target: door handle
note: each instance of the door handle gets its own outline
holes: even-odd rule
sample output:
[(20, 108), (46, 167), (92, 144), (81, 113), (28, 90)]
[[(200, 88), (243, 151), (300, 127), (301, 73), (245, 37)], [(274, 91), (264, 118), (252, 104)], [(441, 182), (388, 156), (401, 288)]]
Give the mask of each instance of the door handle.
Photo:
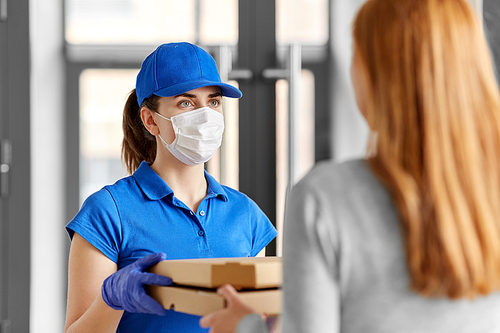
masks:
[(11, 164), (12, 154), (11, 142), (7, 139), (3, 139), (1, 142), (0, 151), (0, 194), (1, 198), (6, 198), (9, 193), (9, 177)]
[(262, 75), (265, 79), (275, 80), (284, 79), (288, 81), (288, 168), (288, 183), (287, 188), (289, 191), (295, 182), (297, 175), (296, 168), (298, 156), (297, 136), (298, 132), (299, 117), (301, 80), (302, 60), (302, 49), (299, 43), (289, 45), (284, 68), (271, 68), (263, 70)]
[(217, 51), (218, 57), (219, 71), (222, 82), (226, 82), (230, 80), (243, 81), (247, 82), (253, 80), (253, 72), (248, 69), (232, 69), (232, 51), (230, 45), (219, 45)]
[[(261, 75), (264, 79), (273, 80), (285, 79), (289, 82), (288, 89), (288, 97), (289, 101), (288, 106), (288, 183), (288, 189), (291, 189), (295, 181), (297, 175), (296, 168), (298, 156), (297, 135), (298, 131), (300, 100), (301, 77), (302, 63), (302, 48), (300, 44), (295, 43), (288, 46), (288, 51), (285, 59), (283, 68), (272, 68), (264, 69)], [(239, 81), (243, 80), (248, 81), (252, 80), (254, 76), (252, 71), (247, 69), (232, 69), (232, 53), (230, 45), (219, 45), (217, 51), (217, 56), (220, 76), (222, 81), (235, 80)]]

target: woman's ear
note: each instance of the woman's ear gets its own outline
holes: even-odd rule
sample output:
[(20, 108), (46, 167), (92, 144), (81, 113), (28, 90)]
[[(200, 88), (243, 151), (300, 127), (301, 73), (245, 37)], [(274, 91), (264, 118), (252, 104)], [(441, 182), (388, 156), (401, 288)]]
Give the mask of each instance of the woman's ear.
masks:
[(153, 113), (155, 112), (145, 107), (142, 107), (140, 113), (141, 111), (141, 118), (144, 125), (147, 130), (154, 136), (158, 135), (159, 133), (159, 129), (154, 116)]

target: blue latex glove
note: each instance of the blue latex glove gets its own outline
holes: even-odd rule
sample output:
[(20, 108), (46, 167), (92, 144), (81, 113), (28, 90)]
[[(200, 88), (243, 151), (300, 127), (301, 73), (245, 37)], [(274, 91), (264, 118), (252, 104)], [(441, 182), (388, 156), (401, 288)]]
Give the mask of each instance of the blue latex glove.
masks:
[(166, 259), (166, 253), (154, 253), (142, 258), (131, 264), (117, 271), (104, 280), (102, 287), (102, 298), (110, 307), (116, 310), (123, 310), (136, 313), (148, 313), (160, 315), (165, 315), (166, 311), (163, 307), (146, 293), (144, 285), (156, 285), (167, 286), (172, 284), (171, 278), (147, 272), (148, 267)]

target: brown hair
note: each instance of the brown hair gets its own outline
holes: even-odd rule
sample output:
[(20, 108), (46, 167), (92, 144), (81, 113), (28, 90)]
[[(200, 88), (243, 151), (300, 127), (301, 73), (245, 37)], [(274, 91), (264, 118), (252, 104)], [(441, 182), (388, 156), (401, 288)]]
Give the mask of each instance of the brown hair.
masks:
[(159, 97), (155, 95), (145, 99), (140, 107), (138, 104), (136, 92), (134, 88), (130, 93), (126, 102), (123, 113), (123, 121), (122, 125), (124, 137), (122, 143), (122, 159), (126, 166), (129, 174), (133, 174), (143, 160), (152, 165), (156, 157), (156, 141), (154, 136), (149, 133), (142, 122), (140, 111), (142, 107), (146, 107), (152, 111), (157, 112), (158, 109)]
[(377, 132), (376, 155), (370, 159), (371, 166), (377, 176), (389, 189), (400, 214), (412, 289), (425, 296), (460, 298), (487, 294), (500, 288), (500, 97), (488, 47), (473, 11), (464, 0), (369, 0), (360, 10), (355, 20), (353, 33), (355, 46), (366, 70), (370, 91), (366, 97), (366, 118), (373, 130)]

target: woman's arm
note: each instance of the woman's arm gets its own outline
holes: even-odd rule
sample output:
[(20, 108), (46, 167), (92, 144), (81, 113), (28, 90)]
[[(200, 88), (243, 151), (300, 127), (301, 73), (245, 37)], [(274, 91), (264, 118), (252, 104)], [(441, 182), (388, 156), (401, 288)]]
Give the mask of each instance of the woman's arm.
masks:
[(233, 333), (237, 332), (268, 333), (268, 330), (264, 320), (261, 316), (256, 314), (255, 311), (240, 298), (237, 291), (230, 285), (225, 285), (218, 288), (217, 293), (225, 299), (227, 303), (227, 307), (221, 310), (215, 311), (205, 316), (200, 319), (200, 326), (204, 328), (210, 328), (210, 333)]
[(283, 292), (284, 298), (283, 321), (283, 332), (289, 333), (314, 332), (340, 332), (340, 292), (338, 282), (338, 239), (333, 218), (334, 214), (328, 206), (328, 200), (332, 200), (322, 193), (318, 193), (316, 184), (309, 185), (303, 182), (295, 186), (290, 194), (286, 207), (284, 230), (283, 261)]
[(115, 310), (108, 306), (103, 300), (101, 294), (101, 287), (105, 278), (117, 271), (117, 265), (75, 232), (71, 245), (69, 258), (68, 291), (67, 310), (65, 332), (116, 332), (123, 311)]

